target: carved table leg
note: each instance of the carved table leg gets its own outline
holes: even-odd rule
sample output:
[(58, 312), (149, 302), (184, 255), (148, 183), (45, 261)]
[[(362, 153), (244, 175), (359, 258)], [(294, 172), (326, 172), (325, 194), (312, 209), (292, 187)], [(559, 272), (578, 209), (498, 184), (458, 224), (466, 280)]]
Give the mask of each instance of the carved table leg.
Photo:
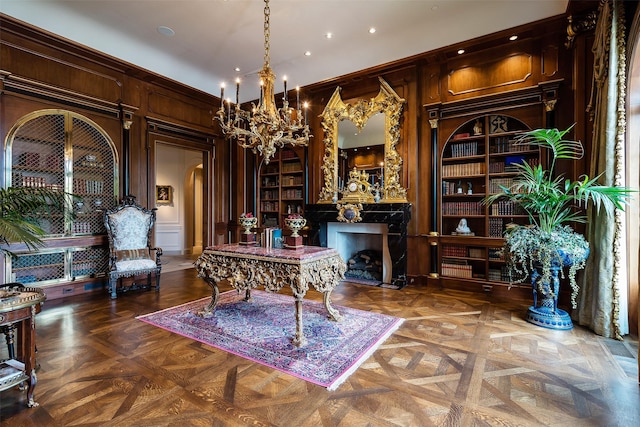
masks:
[(247, 302), (252, 300), (251, 293), (251, 289), (249, 288), (247, 289), (246, 289), (244, 301)]
[(35, 369), (32, 369), (30, 375), (30, 379), (28, 380), (27, 399), (27, 406), (31, 408), (31, 407), (35, 407), (39, 406), (39, 403), (35, 402), (34, 397), (34, 390), (37, 383), (37, 379)]
[(294, 338), (292, 342), (296, 347), (301, 347), (307, 344), (307, 340), (304, 336), (302, 320), (302, 299), (296, 298), (295, 305), (296, 329), (296, 333)]
[(330, 298), (331, 294), (331, 290), (330, 290), (323, 293), (323, 297), (324, 303), (326, 309), (329, 314), (329, 318), (332, 320), (336, 321), (340, 321), (344, 318), (342, 316), (338, 311), (338, 310), (332, 307)]
[(27, 383), (27, 407), (36, 407), (40, 405), (34, 399), (34, 392), (37, 382), (35, 367), (35, 351), (36, 345), (35, 341), (36, 337), (35, 325), (36, 307), (34, 304), (31, 308), (31, 317), (22, 321), (18, 326), (18, 334), (20, 346), (17, 356), (23, 360), (25, 365), (25, 374), (29, 376)]
[(205, 278), (205, 282), (212, 288), (212, 298), (210, 303), (200, 311), (196, 314), (202, 317), (207, 318), (212, 316), (218, 301), (219, 297), (219, 289), (216, 281), (212, 279)]

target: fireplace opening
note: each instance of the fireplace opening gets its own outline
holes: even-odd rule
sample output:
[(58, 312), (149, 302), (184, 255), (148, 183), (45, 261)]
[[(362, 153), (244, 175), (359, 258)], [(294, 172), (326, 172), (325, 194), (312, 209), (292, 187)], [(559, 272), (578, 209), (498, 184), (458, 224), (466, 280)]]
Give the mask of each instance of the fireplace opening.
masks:
[(382, 251), (371, 249), (366, 249), (356, 252), (347, 262), (347, 270), (344, 277), (355, 279), (364, 280), (381, 283), (382, 282), (383, 266)]
[[(370, 251), (378, 253), (377, 259), (380, 261), (381, 267), (379, 278), (371, 279), (361, 277), (362, 280), (374, 280), (380, 283), (392, 283), (392, 267), (391, 258), (388, 245), (388, 228), (387, 224), (368, 223), (336, 223), (332, 222), (327, 224), (327, 246), (336, 249), (348, 266), (350, 265), (350, 260), (355, 260), (354, 264), (360, 265), (363, 260), (361, 256), (356, 259), (354, 257), (361, 252)], [(363, 271), (370, 271), (371, 270), (354, 269), (354, 271), (347, 271), (345, 275), (352, 278), (356, 278), (354, 274), (360, 274), (364, 275)]]

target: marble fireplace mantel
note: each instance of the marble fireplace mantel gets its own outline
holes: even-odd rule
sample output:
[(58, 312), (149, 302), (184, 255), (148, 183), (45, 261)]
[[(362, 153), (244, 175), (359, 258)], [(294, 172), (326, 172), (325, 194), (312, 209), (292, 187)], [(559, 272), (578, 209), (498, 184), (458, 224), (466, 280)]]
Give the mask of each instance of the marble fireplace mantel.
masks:
[[(411, 218), (411, 203), (378, 203), (376, 204), (362, 204), (363, 208), (360, 212), (362, 219), (361, 223), (383, 223), (388, 225), (387, 241), (392, 264), (392, 284), (402, 288), (406, 285), (407, 251), (407, 225)], [(304, 215), (307, 220), (308, 232), (308, 244), (327, 247), (327, 223), (337, 222), (338, 212), (335, 204), (311, 204), (306, 206)], [(348, 226), (350, 223), (340, 223)]]

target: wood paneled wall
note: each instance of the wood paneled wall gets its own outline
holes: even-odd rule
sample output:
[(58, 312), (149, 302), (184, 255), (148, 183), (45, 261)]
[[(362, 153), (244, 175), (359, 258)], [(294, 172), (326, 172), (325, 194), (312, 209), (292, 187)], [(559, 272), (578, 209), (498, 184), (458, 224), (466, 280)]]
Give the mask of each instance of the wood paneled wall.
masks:
[[(205, 151), (209, 158), (203, 161), (208, 175), (205, 184), (208, 193), (213, 195), (206, 217), (208, 244), (214, 241), (213, 224), (217, 225), (215, 235), (225, 234), (229, 218), (231, 174), (236, 167), (230, 163), (230, 150), (213, 122), (213, 106), (220, 102), (210, 95), (154, 74), (87, 48), (74, 44), (4, 15), (0, 15), (0, 26), (2, 30), (0, 41), (0, 106), (2, 110), (0, 121), (0, 136), (3, 141), (14, 122), (29, 112), (46, 108), (56, 108), (74, 111), (91, 118), (106, 131), (115, 143), (119, 156), (120, 185), (119, 194), (127, 192), (136, 196), (140, 204), (153, 207), (155, 184), (154, 140), (159, 137), (185, 147)], [(128, 156), (124, 156), (124, 143), (129, 147)]]
[[(458, 121), (491, 109), (495, 99), (552, 82), (561, 81), (558, 97), (558, 127), (567, 126), (575, 121), (585, 99), (575, 96), (574, 76), (590, 59), (565, 46), (567, 17), (556, 18), (493, 34), (459, 44), (301, 88), (302, 96), (310, 100), (309, 116), (314, 136), (308, 148), (308, 203), (315, 203), (323, 183), (321, 164), (324, 148), (319, 115), (337, 86), (342, 87), (343, 100), (375, 97), (379, 90), (378, 76), (384, 78), (405, 101), (400, 142), (397, 148), (404, 161), (402, 180), (412, 207), (412, 220), (408, 227), (409, 243), (408, 280), (425, 281), (429, 273), (427, 234), (432, 230), (434, 197), (432, 138), (432, 124), (437, 123), (436, 135), (439, 143), (446, 140)], [(130, 166), (130, 190), (144, 205), (152, 202), (153, 161), (150, 134), (164, 133), (193, 148), (211, 148), (211, 174), (208, 186), (211, 190), (211, 223), (217, 230), (207, 243), (220, 242), (229, 222), (246, 208), (247, 201), (255, 198), (254, 185), (255, 156), (224, 140), (212, 118), (217, 98), (28, 26), (0, 14), (1, 40), (0, 105), (2, 109), (0, 136), (4, 137), (12, 123), (27, 112), (42, 108), (65, 108), (85, 114), (107, 130), (121, 152), (123, 145), (123, 128), (129, 124)], [(516, 32), (521, 37), (515, 42), (509, 42), (507, 37)], [(466, 49), (466, 55), (456, 55), (459, 48)]]
[[(409, 281), (425, 283), (430, 271), (430, 247), (427, 241), (428, 234), (433, 231), (435, 194), (432, 176), (434, 157), (432, 150), (433, 134), (437, 139), (437, 145), (441, 146), (460, 124), (474, 116), (494, 110), (505, 112), (531, 102), (532, 92), (536, 92), (537, 105), (525, 109), (524, 113), (529, 115), (529, 123), (538, 126), (545, 125), (544, 93), (547, 86), (557, 86), (558, 127), (568, 126), (574, 122), (575, 98), (573, 94), (574, 50), (566, 48), (566, 16), (552, 19), (497, 33), (411, 58), (303, 88), (302, 92), (310, 95), (313, 112), (318, 116), (337, 85), (342, 88), (343, 100), (370, 99), (379, 91), (378, 76), (383, 77), (406, 102), (402, 119), (401, 137), (398, 149), (404, 160), (402, 182), (407, 189), (407, 197), (412, 206), (412, 219), (408, 228), (408, 270)], [(309, 150), (309, 200), (315, 204), (323, 184), (323, 176), (320, 168), (324, 149), (320, 118), (313, 120), (314, 138)], [(520, 35), (517, 41), (511, 42), (507, 39), (514, 33)], [(458, 48), (466, 49), (464, 55), (457, 55)]]

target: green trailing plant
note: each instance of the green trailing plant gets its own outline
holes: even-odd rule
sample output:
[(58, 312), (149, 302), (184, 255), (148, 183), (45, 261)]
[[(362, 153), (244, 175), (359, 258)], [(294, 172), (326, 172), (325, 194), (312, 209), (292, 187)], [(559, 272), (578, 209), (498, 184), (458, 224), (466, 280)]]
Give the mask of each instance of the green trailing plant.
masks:
[[(574, 181), (556, 175), (556, 161), (562, 159), (577, 160), (583, 157), (584, 151), (581, 142), (563, 138), (574, 126), (565, 130), (551, 129), (538, 129), (522, 133), (513, 140), (515, 145), (537, 146), (549, 151), (549, 168), (545, 169), (539, 164), (533, 166), (525, 161), (516, 165), (518, 174), (510, 187), (500, 186), (501, 192), (485, 197), (482, 202), (489, 205), (500, 200), (510, 201), (524, 210), (529, 218), (530, 225), (509, 224), (505, 232), (504, 253), (512, 283), (521, 283), (534, 273), (536, 290), (548, 297), (556, 297), (548, 294), (550, 287), (539, 286), (552, 280), (552, 265), (569, 266), (569, 279), (572, 290), (571, 299), (573, 308), (577, 307), (576, 298), (579, 289), (576, 280), (576, 273), (584, 267), (589, 251), (589, 245), (582, 235), (576, 232), (569, 224), (586, 222), (586, 208), (591, 204), (598, 211), (602, 210), (611, 217), (616, 209), (623, 209), (632, 192), (629, 188), (601, 185), (598, 181), (601, 175), (590, 179), (586, 174)], [(565, 273), (561, 268), (561, 278)]]
[(65, 212), (73, 217), (73, 202), (80, 198), (71, 194), (55, 190), (38, 187), (9, 187), (0, 189), (0, 252), (4, 257), (5, 253), (13, 257), (15, 254), (8, 249), (12, 243), (21, 242), (25, 244), (29, 250), (35, 250), (42, 247), (44, 243), (42, 239), (46, 234), (38, 222), (43, 218), (58, 215)]

